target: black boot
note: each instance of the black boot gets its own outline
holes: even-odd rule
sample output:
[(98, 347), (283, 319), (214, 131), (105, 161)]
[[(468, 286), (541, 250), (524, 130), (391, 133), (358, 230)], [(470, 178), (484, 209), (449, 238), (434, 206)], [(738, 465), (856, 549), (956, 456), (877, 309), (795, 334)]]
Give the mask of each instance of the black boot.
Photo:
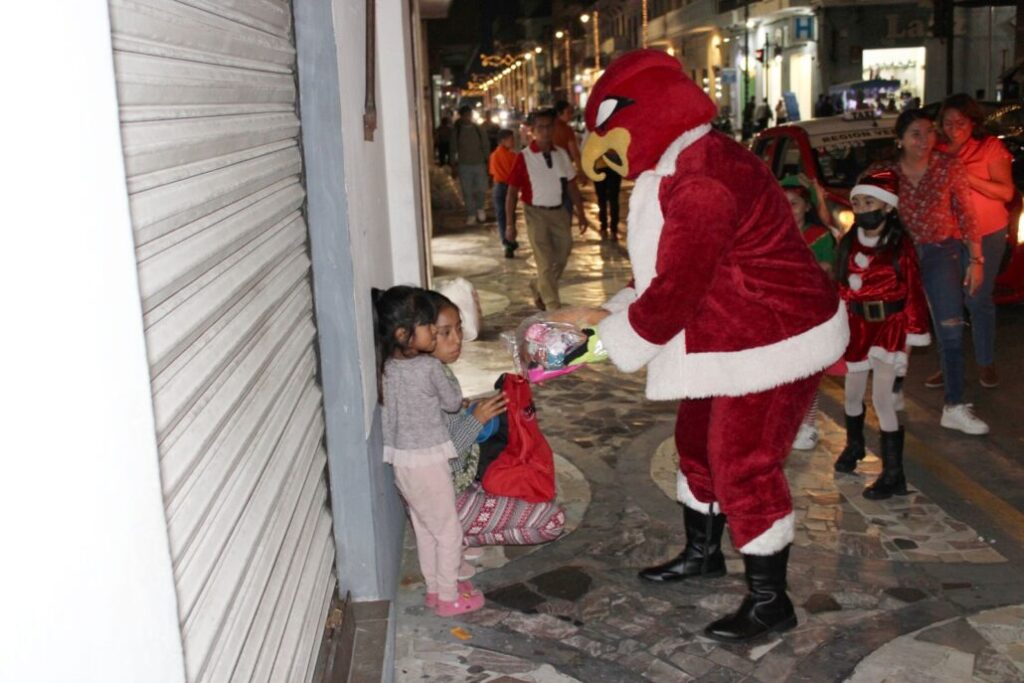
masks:
[(797, 620), (793, 606), (786, 593), (786, 573), (789, 550), (788, 546), (775, 554), (767, 556), (743, 555), (746, 579), (749, 591), (738, 610), (733, 615), (717, 620), (705, 628), (704, 635), (723, 642), (744, 642), (769, 632), (783, 632), (796, 626)]
[(903, 470), (903, 458), (904, 428), (900, 427), (897, 431), (891, 432), (881, 431), (881, 446), (883, 465), (883, 471), (876, 481), (866, 488), (863, 493), (864, 497), (873, 500), (880, 500), (887, 499), (895, 495), (909, 495)]
[(852, 473), (856, 468), (857, 462), (865, 457), (864, 423), (866, 412), (862, 406), (862, 413), (856, 416), (845, 415), (846, 428), (847, 434), (846, 446), (834, 464), (835, 471), (843, 473)]
[(687, 540), (684, 550), (676, 557), (664, 563), (640, 571), (638, 575), (643, 580), (659, 583), (673, 582), (690, 577), (720, 577), (726, 574), (725, 560), (721, 550), (721, 542), (726, 519), (724, 514), (705, 514), (684, 506), (684, 522)]

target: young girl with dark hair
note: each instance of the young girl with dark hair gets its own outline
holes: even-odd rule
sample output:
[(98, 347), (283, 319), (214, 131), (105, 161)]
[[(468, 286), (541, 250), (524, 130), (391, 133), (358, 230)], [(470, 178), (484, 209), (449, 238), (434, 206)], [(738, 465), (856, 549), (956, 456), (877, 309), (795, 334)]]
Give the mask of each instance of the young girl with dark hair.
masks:
[(850, 339), (844, 358), (847, 368), (845, 387), (846, 446), (833, 466), (837, 472), (851, 473), (865, 454), (864, 427), (865, 409), (864, 404), (869, 372), (873, 373), (872, 400), (880, 427), (883, 471), (880, 477), (863, 492), (868, 499), (883, 499), (908, 493), (902, 466), (904, 430), (899, 424), (893, 387), (897, 377), (905, 373), (908, 347), (929, 344), (928, 313), (914, 250), (896, 211), (898, 201), (896, 176), (890, 171), (882, 170), (864, 176), (851, 191), (851, 202), (855, 215), (854, 227), (840, 241), (837, 251), (836, 270), (840, 295), (847, 305)]
[(455, 496), (449, 463), (457, 454), (442, 418), (442, 411), (453, 413), (463, 408), (460, 388), (448, 378), (439, 360), (431, 355), (437, 345), (437, 308), (427, 291), (416, 287), (397, 286), (383, 292), (373, 291), (377, 348), (380, 354), (383, 415), (384, 461), (393, 465), (396, 485), (406, 502), (415, 533), (420, 567), (426, 584), (427, 600), (439, 616), (452, 616), (477, 610), (484, 605), (484, 597), (469, 584), (458, 580), (462, 556), (463, 535), (455, 505)]

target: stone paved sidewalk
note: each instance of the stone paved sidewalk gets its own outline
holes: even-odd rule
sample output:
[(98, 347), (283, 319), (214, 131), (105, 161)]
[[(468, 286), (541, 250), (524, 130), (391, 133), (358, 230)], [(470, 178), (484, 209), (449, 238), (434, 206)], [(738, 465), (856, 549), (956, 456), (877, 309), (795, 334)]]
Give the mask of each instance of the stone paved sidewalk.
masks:
[[(567, 506), (567, 534), (539, 548), (487, 548), (473, 582), (487, 593), (487, 608), (460, 619), (442, 620), (425, 609), (411, 532), (407, 534), (402, 586), (398, 600), (397, 681), (581, 681), (588, 683), (643, 681), (1024, 681), (1024, 587), (1020, 571), (975, 530), (946, 514), (941, 504), (922, 493), (882, 502), (865, 501), (859, 493), (880, 468), (876, 457), (868, 457), (862, 474), (833, 476), (831, 464), (843, 444), (843, 431), (826, 413), (820, 416), (821, 441), (815, 451), (792, 453), (787, 466), (797, 514), (797, 536), (791, 556), (789, 584), (800, 622), (796, 630), (743, 646), (724, 646), (701, 637), (703, 626), (736, 607), (744, 594), (741, 559), (727, 543), (727, 577), (662, 587), (643, 584), (634, 575), (639, 568), (671, 556), (682, 548), (681, 510), (674, 501), (675, 469), (671, 437), (676, 405), (643, 400), (643, 375), (623, 375), (610, 366), (595, 366), (534, 388), (540, 424), (557, 454), (559, 501)], [(432, 249), (437, 277), (468, 276), (480, 290), (486, 325), (481, 340), (469, 344), (456, 368), (467, 394), (484, 392), (510, 363), (497, 335), (534, 311), (528, 304), (529, 249), (511, 262), (502, 258), (491, 225), (466, 229), (456, 215), (444, 221)], [(592, 232), (576, 248), (561, 290), (566, 302), (596, 306), (629, 278), (625, 245), (599, 241)]]

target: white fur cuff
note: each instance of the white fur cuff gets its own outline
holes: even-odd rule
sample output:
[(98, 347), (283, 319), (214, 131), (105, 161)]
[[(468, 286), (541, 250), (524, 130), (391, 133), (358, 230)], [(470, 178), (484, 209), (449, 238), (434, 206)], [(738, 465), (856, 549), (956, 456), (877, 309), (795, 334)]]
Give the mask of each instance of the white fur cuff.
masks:
[(686, 507), (704, 514), (718, 514), (721, 510), (716, 502), (706, 503), (699, 501), (693, 494), (688, 485), (685, 475), (679, 470), (677, 470), (677, 500)]
[(777, 520), (764, 532), (743, 546), (739, 550), (741, 554), (747, 555), (766, 556), (775, 554), (793, 542), (795, 522), (794, 514), (792, 512)]
[(617, 368), (624, 372), (634, 372), (642, 368), (661, 351), (662, 346), (651, 343), (644, 339), (633, 329), (629, 320), (628, 307), (605, 318), (598, 326), (598, 333), (611, 359)]
[(612, 313), (617, 313), (626, 309), (631, 303), (637, 299), (636, 289), (632, 287), (626, 287), (620, 290), (603, 304), (602, 308)]
[(930, 345), (931, 341), (930, 333), (916, 334), (908, 333), (906, 337), (906, 343), (911, 346), (920, 347)]

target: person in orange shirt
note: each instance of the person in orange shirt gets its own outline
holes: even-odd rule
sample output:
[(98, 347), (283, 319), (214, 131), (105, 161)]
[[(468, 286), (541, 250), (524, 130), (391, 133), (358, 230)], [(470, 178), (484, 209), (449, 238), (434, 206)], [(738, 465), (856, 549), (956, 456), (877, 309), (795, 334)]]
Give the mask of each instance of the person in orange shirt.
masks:
[(576, 134), (568, 122), (572, 119), (574, 111), (572, 106), (568, 101), (560, 100), (555, 104), (556, 120), (552, 141), (555, 146), (565, 149), (568, 153), (575, 167), (580, 170), (581, 157)]
[(505, 206), (508, 189), (508, 180), (517, 155), (515, 148), (513, 130), (503, 129), (497, 135), (498, 145), (489, 157), (489, 172), (493, 182), (492, 196), (496, 214), (499, 236), (505, 249), (505, 257), (511, 259), (519, 245), (515, 240), (511, 241), (506, 238), (507, 219)]

